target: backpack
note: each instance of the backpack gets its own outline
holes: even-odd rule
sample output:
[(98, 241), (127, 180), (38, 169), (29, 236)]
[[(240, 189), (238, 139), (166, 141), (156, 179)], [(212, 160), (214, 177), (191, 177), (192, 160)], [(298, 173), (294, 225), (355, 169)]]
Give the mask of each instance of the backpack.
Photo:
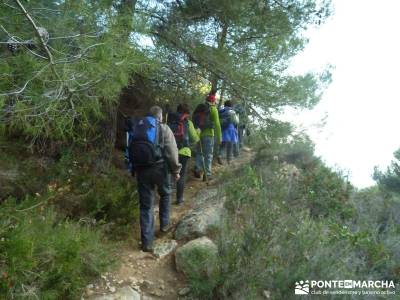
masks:
[(149, 167), (159, 163), (163, 162), (163, 148), (160, 142), (161, 138), (161, 127), (158, 121), (152, 117), (145, 117), (132, 121), (130, 125), (131, 127), (128, 132), (128, 158), (133, 168), (140, 167)]
[(225, 108), (219, 111), (219, 116), (220, 120), (221, 128), (224, 129), (228, 128), (230, 124), (238, 125), (238, 118), (234, 110), (229, 107), (225, 107)]
[(195, 128), (199, 128), (203, 130), (207, 128), (212, 129), (214, 128), (214, 124), (210, 117), (210, 105), (205, 103), (200, 103), (196, 108), (193, 114), (193, 123)]
[(189, 146), (189, 141), (188, 126), (189, 128), (188, 117), (190, 117), (186, 114), (182, 114), (177, 112), (175, 113), (169, 113), (168, 116), (168, 120), (167, 124), (170, 128), (174, 135), (177, 145), (178, 149)]
[(241, 104), (236, 104), (233, 109), (238, 117), (239, 122), (237, 123), (240, 123), (240, 128), (245, 128), (246, 126), (247, 120), (247, 116), (246, 111), (243, 105)]

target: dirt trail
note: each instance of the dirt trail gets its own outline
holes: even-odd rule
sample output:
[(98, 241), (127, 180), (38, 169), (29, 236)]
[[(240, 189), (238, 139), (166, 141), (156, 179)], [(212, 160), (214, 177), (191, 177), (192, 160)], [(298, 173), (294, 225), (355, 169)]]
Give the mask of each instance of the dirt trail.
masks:
[[(130, 286), (141, 294), (142, 299), (156, 299), (175, 300), (183, 297), (178, 294), (187, 286), (184, 276), (176, 271), (173, 253), (161, 258), (157, 258), (151, 254), (140, 251), (139, 243), (136, 245), (129, 245), (122, 249), (118, 255), (121, 262), (120, 268), (115, 272), (105, 274), (99, 282), (87, 288), (87, 294), (101, 294), (113, 292), (119, 287), (126, 286)], [(193, 202), (191, 201), (200, 190), (213, 186), (218, 186), (218, 178), (222, 172), (228, 169), (233, 169), (249, 162), (253, 156), (252, 150), (244, 148), (248, 151), (242, 151), (240, 156), (228, 166), (225, 160), (222, 166), (217, 164), (213, 166), (213, 173), (216, 175), (214, 180), (207, 183), (199, 179), (193, 177), (191, 170), (192, 163), (188, 167), (188, 176), (184, 196), (185, 201), (183, 205), (179, 206), (173, 204), (175, 200), (175, 194), (172, 195), (172, 203), (170, 213), (171, 222), (173, 228), (166, 234), (160, 236), (158, 220), (158, 205), (154, 208), (155, 219), (156, 237), (154, 243), (156, 245), (170, 241), (174, 239), (174, 233), (176, 226), (183, 216), (185, 216), (189, 210), (193, 208)], [(140, 240), (139, 227), (138, 229), (138, 240)], [(178, 248), (183, 243), (178, 242)]]

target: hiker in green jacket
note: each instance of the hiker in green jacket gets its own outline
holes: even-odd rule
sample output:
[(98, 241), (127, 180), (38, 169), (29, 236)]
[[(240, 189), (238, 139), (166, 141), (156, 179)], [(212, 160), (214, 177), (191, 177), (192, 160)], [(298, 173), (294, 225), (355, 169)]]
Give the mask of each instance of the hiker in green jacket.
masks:
[(205, 174), (209, 180), (210, 178), (211, 180), (212, 170), (211, 171), (214, 147), (214, 139), (219, 146), (221, 143), (222, 136), (218, 110), (216, 106), (216, 98), (214, 94), (209, 94), (206, 99), (206, 102), (198, 105), (193, 115), (193, 121), (195, 128), (201, 129), (200, 142), (196, 150), (195, 173), (195, 177), (201, 178), (201, 171), (204, 167)]
[(171, 129), (174, 134), (175, 138), (179, 151), (178, 150), (179, 158), (179, 162), (182, 166), (180, 173), (180, 178), (177, 182), (176, 201), (176, 205), (181, 205), (184, 200), (183, 196), (185, 181), (187, 165), (188, 161), (191, 157), (191, 153), (190, 144), (197, 143), (200, 139), (198, 132), (196, 131), (190, 118), (190, 110), (188, 104), (179, 104), (177, 107), (177, 113), (168, 113), (168, 120), (167, 124)]

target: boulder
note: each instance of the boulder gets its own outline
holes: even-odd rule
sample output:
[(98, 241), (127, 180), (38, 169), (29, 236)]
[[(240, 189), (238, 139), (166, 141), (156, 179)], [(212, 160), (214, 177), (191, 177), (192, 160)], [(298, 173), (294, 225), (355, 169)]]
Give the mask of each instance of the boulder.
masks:
[(17, 185), (17, 180), (20, 174), (19, 173), (17, 169), (13, 169), (9, 170), (3, 169), (0, 165), (0, 200), (3, 199), (7, 198), (8, 196), (16, 194), (15, 193), (16, 187), (18, 184)]
[(171, 241), (164, 242), (155, 246), (153, 253), (157, 258), (162, 258), (168, 255), (175, 250), (175, 249), (178, 245), (177, 241), (173, 240), (169, 240)]
[(183, 246), (178, 249), (175, 254), (175, 261), (177, 270), (182, 273), (189, 277), (192, 275), (199, 276), (205, 278), (209, 278), (216, 275), (218, 271), (218, 248), (208, 237), (202, 237), (191, 241), (187, 243)]
[(206, 203), (213, 199), (217, 198), (219, 193), (219, 189), (217, 188), (207, 188), (199, 191), (194, 198), (193, 203), (202, 205), (200, 204)]
[(178, 291), (178, 295), (181, 296), (185, 296), (189, 294), (191, 290), (190, 291), (190, 287), (185, 287), (183, 288)]
[(190, 212), (185, 216), (182, 219), (178, 224), (175, 233), (175, 238), (178, 240), (188, 239), (192, 239), (200, 237), (205, 236), (214, 230), (220, 227), (224, 210), (224, 204), (222, 200), (218, 203), (214, 203), (210, 205), (206, 206), (200, 207)]
[(140, 294), (129, 286), (125, 286), (125, 287), (120, 288), (114, 293), (113, 294), (101, 295), (92, 296), (87, 299), (92, 300), (140, 300), (141, 298)]

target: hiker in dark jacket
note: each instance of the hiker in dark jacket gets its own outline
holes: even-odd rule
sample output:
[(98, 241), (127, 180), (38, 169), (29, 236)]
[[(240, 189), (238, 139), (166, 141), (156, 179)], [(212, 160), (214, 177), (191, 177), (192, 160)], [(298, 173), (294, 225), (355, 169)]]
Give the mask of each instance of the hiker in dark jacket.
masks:
[(238, 129), (238, 134), (239, 142), (237, 145), (238, 150), (237, 151), (239, 154), (239, 148), (240, 150), (243, 146), (243, 141), (245, 137), (245, 132), (247, 128), (248, 118), (245, 108), (243, 105), (239, 103), (233, 106), (234, 109), (239, 118)]
[(186, 174), (187, 164), (191, 156), (191, 151), (190, 144), (196, 144), (200, 139), (199, 135), (190, 119), (190, 110), (188, 105), (185, 103), (177, 105), (177, 112), (169, 114), (168, 120), (168, 124), (174, 133), (177, 144), (179, 151), (179, 162), (182, 166), (180, 173), (180, 178), (177, 182), (176, 197), (176, 205), (181, 205), (185, 199), (183, 197)]
[[(153, 106), (150, 110), (148, 117), (141, 119), (148, 123), (156, 132), (154, 140), (158, 140), (157, 145), (159, 145), (161, 152), (160, 159), (154, 164), (147, 166), (145, 164), (139, 165), (137, 163), (138, 157), (129, 157), (133, 162), (133, 167), (137, 177), (138, 188), (140, 204), (140, 221), (141, 231), (142, 251), (149, 252), (153, 251), (154, 228), (153, 206), (155, 198), (155, 190), (156, 186), (160, 196), (159, 207), (160, 231), (167, 232), (170, 227), (170, 220), (169, 215), (171, 188), (171, 173), (175, 180), (179, 181), (181, 165), (178, 160), (178, 150), (174, 135), (168, 126), (162, 123), (162, 109), (157, 106)], [(135, 156), (145, 156), (146, 149), (148, 142), (139, 141), (137, 144), (140, 149), (132, 153), (139, 153)], [(139, 127), (134, 127), (133, 134), (133, 141), (135, 141), (135, 130)], [(151, 135), (148, 130), (147, 136)]]
[(222, 131), (222, 145), (223, 145), (220, 149), (219, 157), (223, 156), (223, 152), (226, 148), (226, 157), (228, 164), (230, 163), (232, 158), (232, 153), (236, 158), (238, 155), (237, 149), (238, 139), (238, 133), (237, 126), (239, 122), (239, 119), (232, 107), (232, 101), (225, 101), (223, 108), (219, 110), (219, 115)]

